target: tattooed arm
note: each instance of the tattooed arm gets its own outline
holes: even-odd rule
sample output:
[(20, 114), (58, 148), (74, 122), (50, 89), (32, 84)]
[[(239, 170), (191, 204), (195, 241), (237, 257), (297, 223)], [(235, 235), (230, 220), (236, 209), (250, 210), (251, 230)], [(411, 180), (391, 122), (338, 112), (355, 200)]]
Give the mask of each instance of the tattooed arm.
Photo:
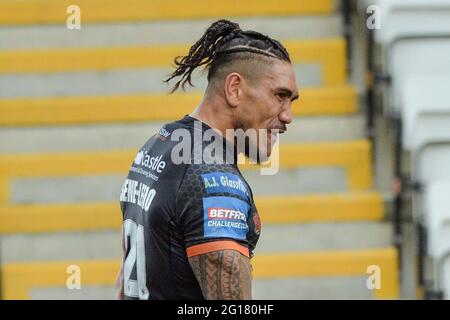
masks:
[(224, 300), (251, 299), (251, 293), (252, 269), (250, 259), (237, 251), (233, 250), (220, 250), (190, 257), (189, 262), (202, 290), (204, 297), (209, 300), (217, 299)]

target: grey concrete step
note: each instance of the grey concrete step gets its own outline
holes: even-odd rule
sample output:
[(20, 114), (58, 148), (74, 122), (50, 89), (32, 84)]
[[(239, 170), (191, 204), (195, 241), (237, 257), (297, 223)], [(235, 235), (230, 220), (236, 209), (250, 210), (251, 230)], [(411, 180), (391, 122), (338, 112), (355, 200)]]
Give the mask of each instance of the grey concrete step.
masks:
[[(136, 149), (142, 146), (148, 138), (155, 134), (164, 123), (160, 122), (150, 122), (146, 123), (118, 124), (90, 125), (43, 127), (0, 128), (0, 154), (13, 153), (56, 152), (97, 150), (120, 149)], [(310, 142), (356, 140), (364, 137), (365, 121), (363, 115), (355, 114), (354, 115), (305, 117), (296, 118), (288, 127), (288, 131), (280, 137), (280, 143), (297, 143)]]
[(33, 179), (20, 179), (14, 180), (11, 184), (11, 203), (38, 203), (42, 204), (49, 203), (66, 203), (89, 202), (105, 202), (118, 201), (123, 183), (126, 177), (126, 173), (124, 175), (89, 177), (55, 178)]
[[(255, 254), (282, 252), (303, 252), (370, 248), (385, 247), (391, 245), (391, 224), (382, 222), (334, 223), (320, 223), (285, 225), (264, 225), (264, 217), (262, 216), (263, 229)], [(85, 232), (38, 234), (25, 234), (5, 235), (0, 238), (1, 248), (1, 263), (15, 262), (61, 260), (108, 259), (121, 257), (120, 231), (103, 231), (101, 232)]]
[(264, 225), (264, 216), (262, 216), (262, 231), (255, 254), (262, 253), (273, 253), (283, 251), (295, 252), (300, 251), (304, 252), (353, 249), (365, 249), (391, 246), (392, 241), (391, 237), (392, 231), (392, 225), (388, 222), (358, 222), (326, 223), (294, 224), (284, 225)]
[[(83, 24), (81, 30), (68, 30), (65, 25), (55, 25), (24, 27), (14, 27), (0, 28), (0, 49), (18, 49), (60, 47), (112, 46), (182, 42), (195, 42), (215, 19), (200, 19), (198, 20), (175, 20), (133, 23)], [(334, 37), (342, 34), (341, 16), (337, 14), (332, 15), (316, 16), (233, 18), (232, 20), (238, 22), (243, 30), (252, 29), (278, 39), (297, 38), (313, 38)]]
[[(169, 86), (162, 81), (175, 69), (169, 67), (165, 68), (150, 68), (128, 69), (101, 71), (88, 71), (64, 73), (40, 74), (20, 74), (0, 75), (0, 98), (29, 97), (68, 96), (111, 95), (117, 95), (151, 93), (167, 93), (171, 87), (176, 82), (172, 81)], [(321, 86), (323, 82), (322, 66), (317, 63), (306, 64), (293, 64), (298, 85), (303, 87), (308, 86)], [(192, 82), (196, 87), (186, 87), (186, 92), (199, 91), (203, 92), (207, 86), (206, 75), (198, 71), (194, 71), (192, 78)]]
[(325, 277), (291, 278), (267, 279), (255, 279), (253, 282), (253, 299), (272, 300), (320, 300), (324, 299), (328, 300), (341, 299), (373, 299), (373, 292), (367, 288), (367, 277), (361, 276), (350, 277), (348, 276), (342, 277)]
[(29, 294), (30, 299), (35, 300), (115, 300), (115, 294), (116, 292), (114, 286), (91, 286), (93, 285), (83, 286), (81, 283), (81, 288), (72, 290), (65, 288), (58, 288), (46, 287), (32, 288)]
[(242, 172), (247, 181), (251, 187), (254, 195), (289, 195), (315, 193), (344, 192), (349, 191), (347, 174), (343, 168), (333, 167), (311, 167), (309, 168), (302, 168), (289, 170), (281, 169), (274, 175), (261, 175), (260, 171), (246, 171)]
[(70, 233), (28, 234), (1, 235), (0, 239), (1, 253), (1, 263), (18, 262), (45, 261), (70, 260), (95, 260), (116, 258), (120, 259), (122, 255), (120, 232), (118, 229), (113, 231), (82, 232)]

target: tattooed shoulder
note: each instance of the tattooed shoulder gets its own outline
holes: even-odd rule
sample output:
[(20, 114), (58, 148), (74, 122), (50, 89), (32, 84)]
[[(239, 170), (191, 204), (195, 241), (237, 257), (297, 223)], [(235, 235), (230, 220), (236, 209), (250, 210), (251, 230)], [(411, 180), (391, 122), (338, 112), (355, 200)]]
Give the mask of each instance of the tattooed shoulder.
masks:
[(221, 250), (195, 256), (189, 258), (189, 262), (202, 290), (203, 294), (206, 299), (221, 299), (226, 300), (247, 299), (251, 299), (252, 268), (249, 258), (234, 250)]

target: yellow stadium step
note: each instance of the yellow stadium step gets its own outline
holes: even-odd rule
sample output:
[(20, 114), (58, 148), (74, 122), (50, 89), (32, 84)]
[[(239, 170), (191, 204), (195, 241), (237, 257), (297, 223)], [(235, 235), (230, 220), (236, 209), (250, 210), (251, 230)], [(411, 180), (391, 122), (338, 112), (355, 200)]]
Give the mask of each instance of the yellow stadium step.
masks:
[(66, 12), (68, 6), (75, 4), (79, 6), (81, 11), (82, 23), (115, 22), (173, 19), (187, 19), (250, 16), (281, 16), (315, 14), (330, 14), (334, 9), (332, 0), (280, 0), (276, 1), (270, 0), (223, 1), (219, 0), (139, 0), (117, 1), (113, 4), (108, 0), (79, 0), (75, 2), (71, 0), (38, 0), (32, 1), (0, 0), (0, 25), (46, 24), (55, 23), (65, 23), (68, 16)]
[[(320, 252), (295, 253), (259, 254), (252, 260), (254, 278), (302, 277), (361, 276), (367, 276), (367, 266), (375, 265), (379, 267), (381, 272), (381, 288), (374, 290), (374, 298), (387, 299), (396, 299), (399, 295), (399, 280), (397, 260), (397, 252), (395, 248), (388, 247), (372, 249)], [(19, 263), (10, 263), (3, 266), (1, 270), (4, 299), (28, 299), (31, 289), (42, 287), (65, 287), (68, 277), (67, 268), (72, 265), (78, 266), (82, 273), (82, 286), (97, 285), (113, 286), (120, 266), (120, 260), (100, 260), (98, 261), (71, 261)]]
[[(0, 203), (8, 202), (10, 192), (9, 188), (10, 180), (16, 178), (51, 177), (120, 174), (126, 175), (136, 154), (136, 150), (123, 150), (119, 151), (81, 152), (37, 154), (12, 154), (0, 156)], [(348, 185), (351, 190), (369, 189), (372, 185), (371, 166), (371, 149), (370, 142), (366, 140), (356, 140), (358, 141), (303, 144), (284, 144), (279, 149), (279, 157), (280, 161), (278, 164), (272, 163), (271, 166), (287, 169), (302, 167), (332, 166), (343, 167), (346, 171), (348, 178)], [(260, 168), (256, 165), (244, 164), (239, 166), (245, 170), (254, 170)]]
[(335, 222), (366, 221), (381, 221), (384, 217), (384, 205), (382, 195), (377, 192), (354, 192), (350, 193), (336, 193), (282, 196), (276, 196), (256, 197), (255, 201), (264, 223), (274, 224), (291, 223)]
[[(381, 194), (374, 192), (359, 192), (355, 193), (299, 195), (287, 196), (256, 197), (255, 201), (264, 224), (303, 223), (331, 221), (335, 222), (364, 221), (381, 221), (384, 217), (383, 200)], [(64, 204), (14, 205), (8, 205), (0, 206), (0, 234), (62, 232), (120, 229), (122, 218), (118, 202), (111, 203), (86, 203)]]
[(375, 248), (377, 249), (328, 251), (322, 252), (294, 253), (260, 254), (254, 256), (253, 263), (253, 276), (256, 278), (301, 277), (310, 277), (323, 276), (327, 277), (338, 276), (355, 276), (360, 275), (368, 276), (368, 266), (379, 266), (382, 275), (380, 289), (374, 290), (374, 294), (375, 298), (384, 299), (398, 299), (399, 293), (398, 254), (396, 248)]
[[(93, 123), (118, 123), (152, 121), (168, 121), (180, 118), (191, 111), (202, 99), (202, 93), (176, 93), (171, 95), (165, 94), (132, 95), (114, 96), (63, 97), (43, 98), (28, 98), (0, 99), (0, 126), (45, 125), (67, 125)], [(300, 88), (301, 96), (300, 100), (293, 105), (293, 112), (295, 116), (339, 115), (357, 113), (357, 90), (352, 86), (338, 86), (334, 87)]]
[[(83, 48), (57, 49), (23, 50), (14, 50), (0, 51), (0, 74), (23, 73), (48, 73), (95, 70), (108, 70), (138, 68), (167, 67), (172, 65), (174, 57), (187, 54), (190, 45), (184, 44), (179, 45), (166, 45), (139, 47)], [(293, 63), (320, 63), (323, 68), (324, 85), (341, 85), (346, 83), (346, 44), (344, 38), (327, 39), (287, 40), (282, 41), (289, 52)]]

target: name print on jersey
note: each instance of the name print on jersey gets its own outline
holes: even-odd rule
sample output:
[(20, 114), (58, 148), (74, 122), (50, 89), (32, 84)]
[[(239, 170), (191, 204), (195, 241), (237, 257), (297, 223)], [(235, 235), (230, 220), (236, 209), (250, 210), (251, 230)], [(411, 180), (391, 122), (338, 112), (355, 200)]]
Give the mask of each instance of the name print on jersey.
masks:
[(120, 201), (125, 202), (136, 204), (144, 210), (148, 211), (153, 200), (156, 194), (155, 189), (150, 189), (150, 187), (143, 183), (131, 179), (127, 179), (124, 183), (123, 187), (121, 192)]

